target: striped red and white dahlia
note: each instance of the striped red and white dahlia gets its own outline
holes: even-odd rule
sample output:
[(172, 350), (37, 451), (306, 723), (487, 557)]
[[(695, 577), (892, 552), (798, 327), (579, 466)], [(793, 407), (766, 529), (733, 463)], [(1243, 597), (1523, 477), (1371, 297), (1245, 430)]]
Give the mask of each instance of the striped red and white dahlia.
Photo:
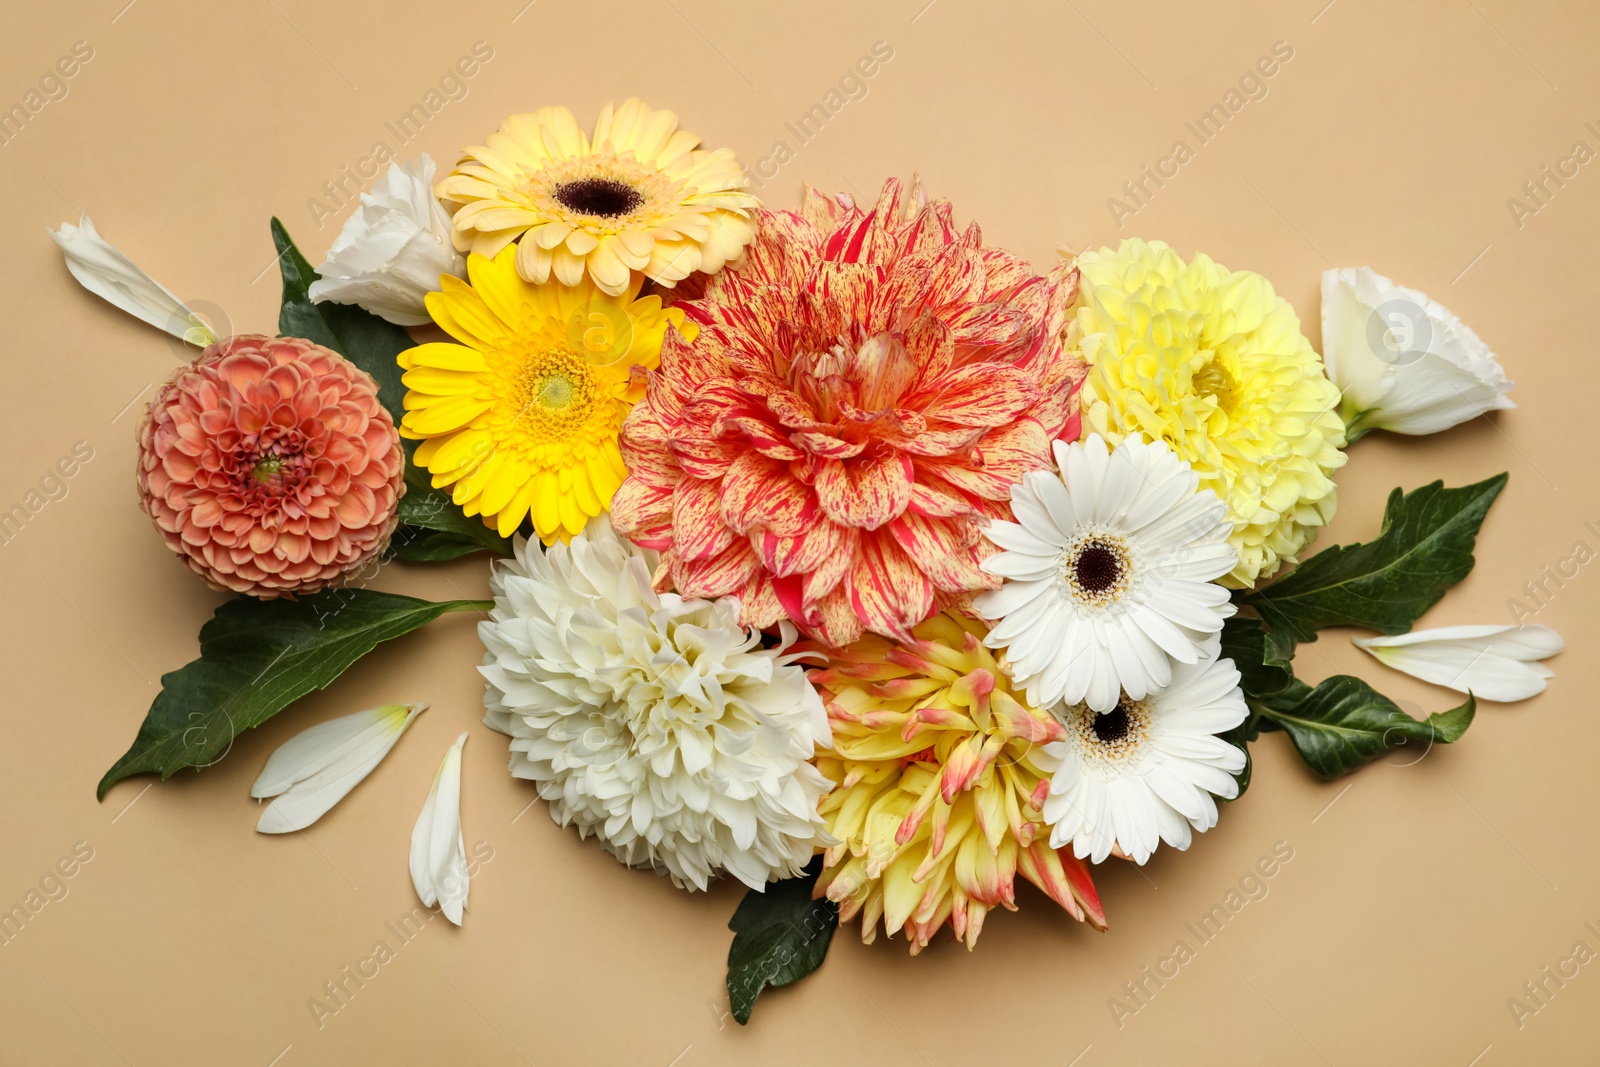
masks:
[(992, 549), (977, 535), (981, 522), (1010, 518), (1009, 490), (1026, 472), (1050, 466), (1051, 441), (1078, 436), (1075, 392), (1084, 376), (1081, 364), (1063, 351), (1062, 336), (1077, 286), (1076, 272), (1062, 267), (1043, 277), (1018, 256), (984, 244), (977, 225), (958, 231), (948, 201), (928, 201), (918, 185), (904, 210), (899, 181), (889, 181), (873, 210), (863, 211), (845, 194), (827, 197), (808, 189), (801, 213), (761, 210), (760, 231), (743, 268), (714, 277), (702, 298), (680, 304), (701, 330), (695, 343), (670, 334), (643, 403), (636, 406), (623, 428), (623, 454), (631, 473), (611, 505), (618, 530), (663, 554), (659, 582), (687, 597), (739, 596), (744, 624), (765, 627), (786, 618), (831, 647), (845, 646), (868, 630), (899, 639), (932, 613), (999, 583), (978, 566)]

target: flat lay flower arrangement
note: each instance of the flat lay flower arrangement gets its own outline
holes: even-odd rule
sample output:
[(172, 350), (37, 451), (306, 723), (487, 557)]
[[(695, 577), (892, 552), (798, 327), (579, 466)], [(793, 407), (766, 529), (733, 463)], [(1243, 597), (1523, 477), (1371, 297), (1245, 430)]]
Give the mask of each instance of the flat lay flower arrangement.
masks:
[[(1395, 488), (1371, 540), (1313, 549), (1334, 511), (1346, 447), (1365, 433), (1430, 434), (1508, 406), (1511, 385), (1487, 345), (1445, 307), (1362, 266), (1323, 276), (1321, 356), (1267, 279), (1154, 241), (1128, 240), (1037, 271), (915, 183), (886, 182), (875, 204), (807, 188), (795, 208), (761, 204), (737, 160), (636, 99), (603, 109), (589, 132), (564, 107), (511, 116), (441, 176), (430, 158), (390, 164), (315, 270), (273, 219), (284, 287), (277, 333), (223, 337), (83, 221), (51, 232), (87, 289), (198, 349), (151, 400), (136, 438), (138, 500), (177, 560), (229, 599), (200, 631), (200, 658), (167, 675), (130, 748), (99, 783), (214, 764), (238, 736), (333, 680), (374, 647), (451, 612), (481, 611), (485, 724), (508, 739), (510, 773), (532, 782), (554, 821), (691, 893), (729, 876), (750, 888), (733, 917), (727, 986), (735, 1018), (747, 1022), (758, 994), (815, 970), (841, 921), (922, 950), (948, 934), (972, 948), (996, 909), (1016, 910), (1019, 875), (1080, 923), (1108, 927), (1094, 869), (1190, 847), (1250, 785), (1250, 743), (1278, 730), (1318, 776), (1343, 776), (1397, 746), (1457, 743), (1482, 701), (1520, 701), (1543, 690), (1562, 639), (1541, 625), (1411, 627), (1472, 569), (1475, 536), (1507, 478)], [(313, 724), (269, 755), (254, 786), (263, 834), (303, 830), (371, 774), (428, 703), (420, 699)], [(444, 753), (414, 828), (408, 866), (418, 898), (459, 926), (469, 906), (460, 760), (469, 730)], [(1292, 655), (1330, 626), (1369, 631), (1354, 642), (1382, 664), (1465, 696), (1418, 720), (1359, 676), (1297, 680)], [(414, 565), (486, 555), (492, 599), (434, 602), (365, 587), (390, 559)]]

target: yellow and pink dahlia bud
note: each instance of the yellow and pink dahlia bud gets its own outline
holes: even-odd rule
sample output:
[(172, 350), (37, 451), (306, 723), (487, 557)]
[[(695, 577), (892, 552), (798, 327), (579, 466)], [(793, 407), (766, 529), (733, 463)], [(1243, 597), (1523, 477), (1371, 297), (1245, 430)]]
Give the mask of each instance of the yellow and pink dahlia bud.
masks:
[(214, 344), (167, 381), (150, 406), (140, 429), (140, 456), (137, 476), (142, 505), (174, 551), (212, 586), (266, 598), (315, 591), (381, 553), (397, 525), (397, 503), (404, 490), (404, 457), (396, 427), (379, 401), (373, 378), (337, 353), (303, 339), (242, 335)]
[(1063, 350), (1063, 337), (1078, 278), (1068, 267), (1042, 277), (1018, 256), (984, 244), (976, 225), (958, 230), (948, 201), (927, 201), (919, 187), (904, 209), (899, 182), (890, 181), (873, 210), (811, 192), (802, 213), (761, 210), (760, 231), (743, 267), (713, 277), (702, 298), (680, 304), (700, 335), (668, 334), (645, 400), (634, 407), (622, 431), (623, 455), (630, 473), (611, 505), (618, 531), (663, 555), (659, 582), (686, 597), (739, 596), (745, 625), (768, 627), (786, 618), (830, 647), (843, 647), (867, 630), (898, 639), (928, 616), (999, 582), (978, 567), (990, 549), (977, 532), (990, 518), (1010, 519), (1009, 490), (1028, 471), (1050, 467), (1051, 441), (1076, 439), (1082, 364)]
[(845, 649), (827, 653), (828, 665), (810, 675), (826, 702), (834, 739), (834, 752), (818, 754), (817, 767), (837, 785), (819, 806), (829, 832), (841, 842), (827, 851), (816, 893), (838, 903), (843, 921), (861, 915), (863, 941), (873, 941), (880, 918), (889, 936), (904, 929), (914, 955), (946, 924), (971, 949), (993, 907), (1015, 910), (1015, 877), (1018, 873), (1039, 887), (1074, 918), (1104, 929), (1105, 916), (1086, 866), (1070, 852), (1051, 849), (1041, 811), (1055, 763), (1043, 746), (1065, 738), (1064, 727), (1050, 715), (1027, 705), (982, 643), (983, 624), (947, 611), (914, 627), (910, 640), (894, 643), (872, 634)]

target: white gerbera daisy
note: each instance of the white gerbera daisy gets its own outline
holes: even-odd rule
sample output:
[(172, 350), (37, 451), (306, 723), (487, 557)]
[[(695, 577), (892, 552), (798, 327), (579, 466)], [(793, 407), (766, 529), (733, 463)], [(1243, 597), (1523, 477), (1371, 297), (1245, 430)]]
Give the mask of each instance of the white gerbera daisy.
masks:
[(1193, 831), (1203, 832), (1217, 823), (1215, 796), (1231, 799), (1239, 794), (1234, 774), (1242, 770), (1246, 760), (1240, 748), (1216, 736), (1239, 725), (1249, 713), (1238, 685), (1240, 677), (1231, 660), (1214, 658), (1216, 641), (1198, 664), (1177, 664), (1169, 686), (1137, 700), (1124, 693), (1110, 712), (1097, 712), (1081, 703), (1057, 711), (1067, 728), (1067, 739), (1046, 746), (1045, 753), (1061, 758), (1043, 808), (1044, 820), (1052, 825), (1050, 845), (1059, 848), (1071, 842), (1075, 856), (1100, 863), (1115, 850), (1143, 865), (1162, 841), (1182, 851), (1190, 845)]
[(740, 605), (734, 597), (709, 601), (653, 591), (649, 553), (618, 538), (603, 514), (568, 544), (557, 543), (542, 553), (517, 537), (514, 560), (501, 561), (490, 578), (496, 606), (479, 631), (488, 651), (483, 664), (488, 726), (511, 736), (511, 774), (534, 780), (559, 825), (576, 824), (581, 837), (593, 834), (623, 863), (669, 873), (675, 884), (702, 889), (722, 869), (753, 888), (800, 873), (818, 848), (833, 844), (818, 813), (818, 800), (832, 785), (808, 760), (831, 737), (823, 703), (794, 657), (761, 646), (759, 631), (739, 626)]
[(1031, 471), (1010, 493), (1016, 523), (992, 521), (983, 533), (1004, 551), (981, 564), (984, 570), (1007, 580), (1000, 589), (977, 596), (974, 607), (986, 618), (999, 621), (985, 641), (991, 648), (1006, 648), (1011, 669), (1036, 707), (1086, 702), (1095, 711), (1112, 711), (1122, 691), (1136, 700), (1171, 682), (1173, 663), (1196, 664), (1202, 644), (1235, 612), (1227, 590), (1212, 582), (1237, 564), (1226, 506), (1209, 490), (1198, 490), (1198, 476), (1163, 443), (1130, 437), (1111, 452), (1097, 433), (1084, 442), (1054, 445), (1059, 471)]

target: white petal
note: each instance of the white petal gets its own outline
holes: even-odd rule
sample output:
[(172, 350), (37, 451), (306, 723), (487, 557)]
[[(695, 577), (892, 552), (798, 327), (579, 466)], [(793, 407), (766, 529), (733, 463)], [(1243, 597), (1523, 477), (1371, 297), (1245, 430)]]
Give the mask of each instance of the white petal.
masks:
[(1004, 578), (1038, 581), (1053, 577), (1059, 568), (1058, 558), (1037, 556), (1015, 551), (1007, 551), (984, 560), (981, 566), (985, 572)]
[[(1025, 474), (1028, 484), (1053, 522), (1055, 528), (1060, 534), (1069, 535), (1076, 529), (1080, 521), (1067, 488), (1059, 478), (1047, 472)], [(1061, 544), (1065, 546), (1066, 540), (1064, 536), (1059, 539)]]
[[(1036, 534), (1022, 525), (1000, 521), (991, 521), (983, 529), (984, 536), (1002, 549), (1043, 557), (1058, 555), (1066, 540), (1059, 536), (1054, 526), (1049, 526), (1046, 534)], [(1014, 494), (1013, 509), (1023, 497)], [(1046, 535), (1055, 540), (1045, 540)]]
[(365, 778), (388, 753), (412, 720), (429, 705), (421, 703), (413, 705), (389, 705), (345, 716), (313, 726), (281, 745), (270, 757), (252, 788), (254, 798), (278, 797), (262, 814), (256, 828), (262, 833), (282, 833), (303, 829), (315, 822)]
[(1357, 638), (1352, 641), (1389, 666), (1425, 681), (1492, 701), (1511, 702), (1526, 699), (1543, 691), (1552, 671), (1535, 661), (1562, 652), (1565, 643), (1554, 631), (1542, 626), (1462, 626), (1425, 630), (1392, 637)]
[(431, 907), (437, 903), (445, 917), (460, 926), (467, 903), (469, 881), (460, 816), (461, 757), (468, 734), (463, 731), (446, 753), (412, 833), (410, 856), (410, 868), (414, 887), (424, 905)]
[[(1052, 512), (1046, 507), (1040, 487), (1045, 481), (1061, 487), (1057, 475), (1049, 470), (1025, 473), (1022, 482), (1011, 489), (1012, 510), (1018, 524), (1010, 524), (998, 521), (989, 523), (989, 527), (1021, 525), (1020, 532), (1029, 535), (1041, 545), (1057, 549), (1064, 547), (1066, 540), (1061, 531), (1071, 529), (1072, 525), (1062, 526)], [(1031, 550), (1022, 545), (1010, 543), (991, 537), (998, 544), (1006, 548), (1021, 548), (1025, 551)], [(1069, 519), (1070, 517), (1070, 498), (1066, 498)]]
[(1557, 654), (1565, 650), (1564, 639), (1553, 629), (1539, 624), (1513, 625), (1465, 625), (1418, 630), (1403, 634), (1352, 639), (1354, 644), (1365, 649), (1396, 647), (1425, 643), (1469, 643), (1474, 647), (1485, 647), (1498, 654), (1525, 660), (1540, 660)]
[(122, 310), (184, 341), (202, 347), (213, 344), (218, 340), (209, 326), (191, 309), (137, 266), (126, 256), (98, 234), (89, 216), (85, 213), (77, 226), (64, 222), (60, 229), (48, 231), (65, 255), (67, 267), (75, 279), (88, 290)]

